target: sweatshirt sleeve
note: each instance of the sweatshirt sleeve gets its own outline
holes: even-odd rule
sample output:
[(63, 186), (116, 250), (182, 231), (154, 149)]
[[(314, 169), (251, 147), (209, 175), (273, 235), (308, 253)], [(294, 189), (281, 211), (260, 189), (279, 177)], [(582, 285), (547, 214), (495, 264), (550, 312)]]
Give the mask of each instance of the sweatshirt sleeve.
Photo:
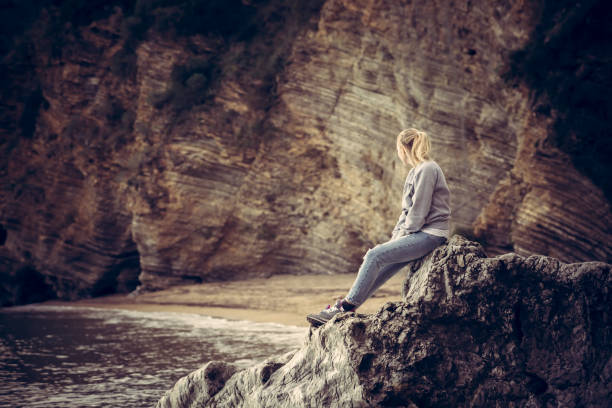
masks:
[(406, 215), (403, 210), (400, 215), (397, 223), (392, 232), (392, 234), (400, 230), (401, 228), (405, 223), (406, 217)]
[(435, 166), (425, 165), (415, 175), (415, 180), (414, 193), (412, 199), (413, 203), (407, 214), (404, 227), (410, 233), (419, 231), (425, 223), (426, 218), (429, 213), (431, 206), (433, 194), (437, 179), (437, 174)]

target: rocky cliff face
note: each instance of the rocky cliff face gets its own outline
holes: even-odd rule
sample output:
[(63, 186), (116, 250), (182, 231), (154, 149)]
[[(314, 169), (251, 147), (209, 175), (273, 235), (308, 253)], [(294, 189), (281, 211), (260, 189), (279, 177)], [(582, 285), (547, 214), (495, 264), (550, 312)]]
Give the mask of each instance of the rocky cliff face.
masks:
[(523, 255), (542, 253), (567, 261), (612, 259), (610, 204), (601, 188), (571, 165), (571, 156), (551, 143), (556, 117), (555, 107), (535, 113), (527, 82), (509, 83), (503, 79), (511, 51), (525, 48), (537, 34), (540, 3), (496, 4), (480, 0), (464, 3), (330, 0), (318, 2), (234, 2), (236, 13), (223, 13), (223, 8), (201, 10), (209, 29), (188, 30), (190, 19), (179, 7), (155, 8), (145, 1), (135, 8), (113, 1), (92, 14), (86, 5), (72, 13), (49, 6), (33, 18), (35, 23), (3, 57), (4, 97), (0, 226), (7, 233), (0, 247), (2, 304), (26, 302), (52, 296), (71, 298), (133, 289), (139, 283), (150, 290), (178, 283), (289, 273), (354, 272), (368, 246), (387, 238), (399, 211), (399, 193), (405, 172), (395, 156), (394, 137), (404, 127), (417, 126), (432, 134), (435, 157), (445, 171), (452, 192), (453, 228), (478, 237), (492, 253), (511, 250)]
[(302, 348), (294, 352), (271, 358), (249, 369), (238, 371), (230, 364), (211, 362), (181, 380), (159, 400), (157, 408), (234, 406), (253, 407), (367, 406), (420, 407), (549, 407), (600, 407), (608, 405), (612, 393), (611, 300), (611, 265), (597, 262), (565, 264), (554, 258), (541, 256), (522, 257), (511, 253), (488, 259), (479, 244), (455, 235), (446, 246), (441, 246), (423, 260), (412, 265), (407, 276), (403, 301), (386, 304), (377, 314), (368, 316), (351, 313), (340, 315), (318, 329), (312, 329)]

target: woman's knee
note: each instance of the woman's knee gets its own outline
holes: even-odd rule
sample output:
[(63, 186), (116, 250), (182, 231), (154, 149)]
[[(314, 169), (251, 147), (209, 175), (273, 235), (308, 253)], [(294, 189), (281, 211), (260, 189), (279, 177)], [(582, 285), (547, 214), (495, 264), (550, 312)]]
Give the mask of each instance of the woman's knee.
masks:
[(375, 247), (368, 250), (364, 256), (364, 262), (371, 263), (376, 265), (380, 267), (386, 264), (385, 257), (385, 252), (383, 248), (379, 245)]
[(364, 254), (363, 259), (363, 263), (366, 264), (372, 264), (376, 265), (378, 263), (377, 261), (377, 257), (378, 259), (377, 252), (373, 249), (375, 248), (371, 248)]

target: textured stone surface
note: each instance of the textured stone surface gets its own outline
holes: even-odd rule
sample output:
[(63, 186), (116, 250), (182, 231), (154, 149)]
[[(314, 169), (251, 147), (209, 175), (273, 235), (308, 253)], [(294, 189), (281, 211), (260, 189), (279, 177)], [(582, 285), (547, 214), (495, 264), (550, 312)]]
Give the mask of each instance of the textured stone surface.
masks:
[(226, 383), (229, 378), (235, 373), (236, 369), (233, 365), (216, 361), (211, 361), (199, 369), (180, 379), (172, 390), (168, 391), (158, 402), (156, 408), (187, 407), (201, 407), (209, 401)]
[[(451, 190), (454, 228), (479, 237), (490, 253), (547, 254), (565, 261), (612, 260), (612, 211), (602, 192), (571, 166), (569, 157), (549, 144), (553, 118), (532, 113), (528, 88), (508, 86), (501, 77), (509, 52), (525, 46), (537, 24), (537, 2), (500, 3), (473, 1), (468, 3), (328, 0), (301, 19), (282, 8), (249, 43), (199, 36), (170, 38), (150, 30), (134, 50), (135, 71), (124, 78), (113, 72), (113, 60), (122, 51), (124, 15), (118, 7), (107, 17), (63, 34), (65, 43), (56, 51), (51, 37), (27, 46), (27, 58), (6, 55), (6, 106), (0, 118), (8, 135), (2, 145), (2, 177), (0, 225), (7, 235), (0, 248), (0, 298), (3, 304), (20, 303), (50, 296), (72, 298), (133, 289), (138, 283), (151, 290), (181, 283), (287, 273), (354, 273), (368, 247), (387, 238), (399, 211), (399, 193), (405, 173), (395, 155), (394, 136), (404, 127), (417, 126), (432, 134), (435, 157), (444, 170)], [(156, 106), (156, 96), (171, 88), (174, 68), (213, 55), (220, 70), (209, 100), (179, 114), (171, 104)], [(28, 110), (37, 111), (28, 127), (18, 128)], [(39, 21), (52, 21), (55, 15), (42, 13)], [(19, 133), (32, 128), (31, 137)]]
[[(115, 15), (107, 21), (97, 22), (81, 32), (82, 38), (68, 37), (59, 56), (51, 56), (54, 37), (46, 36), (41, 43), (27, 44), (29, 58), (21, 65), (11, 65), (11, 58), (19, 59), (13, 54), (6, 55), (14, 97), (6, 101), (7, 108), (2, 113), (2, 120), (18, 124), (25, 108), (20, 98), (39, 87), (42, 93), (38, 115), (32, 116), (34, 132), (30, 138), (20, 134), (20, 129), (3, 128), (9, 131), (2, 144), (2, 182), (0, 191), (1, 223), (6, 230), (6, 240), (0, 248), (0, 304), (30, 302), (53, 296), (71, 298), (134, 289), (140, 272), (137, 246), (132, 238), (131, 223), (132, 215), (118, 191), (117, 180), (127, 151), (138, 147), (125, 145), (131, 133), (131, 115), (136, 94), (133, 85), (109, 73), (110, 57), (116, 49), (120, 28), (120, 16)], [(41, 28), (43, 20), (53, 18), (44, 14), (34, 30)], [(127, 124), (121, 124), (123, 111)], [(33, 38), (41, 35), (34, 31)]]
[[(346, 406), (527, 407), (601, 407), (607, 405), (612, 395), (611, 265), (598, 262), (566, 264), (554, 258), (541, 256), (521, 257), (513, 252), (487, 259), (480, 245), (455, 235), (446, 246), (441, 246), (423, 260), (412, 265), (408, 272), (403, 302), (388, 303), (375, 315), (366, 316), (352, 313), (337, 316), (319, 329), (311, 329), (305, 344), (299, 351), (270, 359), (252, 368), (236, 372), (214, 396), (207, 393), (205, 406), (269, 406), (298, 407), (321, 406), (342, 407)], [(166, 405), (170, 395), (184, 394), (183, 379), (159, 402)], [(176, 403), (159, 407), (189, 407), (194, 405)]]

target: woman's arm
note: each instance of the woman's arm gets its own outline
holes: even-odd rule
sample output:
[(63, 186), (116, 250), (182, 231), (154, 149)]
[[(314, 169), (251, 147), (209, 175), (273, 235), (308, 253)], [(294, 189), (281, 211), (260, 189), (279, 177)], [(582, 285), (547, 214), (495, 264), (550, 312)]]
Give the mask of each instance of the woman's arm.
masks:
[(406, 214), (404, 210), (402, 208), (402, 211), (399, 217), (399, 219), (394, 228), (392, 232), (394, 234), (402, 229), (406, 219)]
[[(407, 209), (402, 206), (402, 210), (400, 214), (399, 218), (392, 232), (392, 239), (396, 237), (399, 232), (403, 229), (406, 219)], [(405, 196), (409, 193), (408, 189), (410, 184), (409, 181), (412, 175), (413, 169), (411, 169), (408, 174), (405, 180), (403, 189), (402, 194), (402, 204), (405, 200)]]

